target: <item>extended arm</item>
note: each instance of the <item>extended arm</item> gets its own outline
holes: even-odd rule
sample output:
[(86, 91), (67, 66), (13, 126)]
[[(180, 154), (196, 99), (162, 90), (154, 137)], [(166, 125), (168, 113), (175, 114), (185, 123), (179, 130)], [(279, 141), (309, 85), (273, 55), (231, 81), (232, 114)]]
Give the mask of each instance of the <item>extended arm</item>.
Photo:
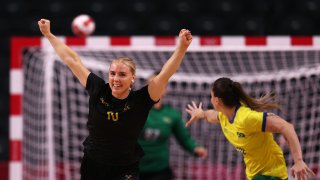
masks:
[(194, 122), (200, 119), (205, 119), (207, 122), (215, 124), (215, 123), (219, 123), (218, 116), (218, 112), (212, 109), (208, 110), (203, 110), (202, 107), (202, 103), (198, 104), (200, 105), (198, 107), (195, 102), (192, 102), (192, 106), (191, 104), (188, 104), (188, 108), (185, 110), (189, 113), (191, 117), (187, 123), (186, 122), (186, 127), (188, 127)]
[(266, 130), (267, 132), (280, 133), (283, 135), (288, 142), (292, 156), (294, 160), (294, 165), (291, 170), (291, 174), (294, 178), (296, 174), (298, 179), (303, 179), (305, 175), (309, 177), (309, 179), (311, 175), (315, 175), (313, 171), (309, 168), (308, 167), (303, 160), (302, 155), (301, 148), (298, 137), (294, 129), (294, 126), (283, 119), (282, 118), (271, 113), (268, 113), (268, 115), (266, 121)]
[(180, 115), (179, 116), (175, 122), (173, 128), (173, 132), (175, 136), (179, 143), (180, 144), (184, 147), (184, 149), (194, 154), (198, 157), (201, 157), (205, 159), (207, 156), (207, 149), (201, 146), (199, 146), (191, 136), (186, 127), (185, 127)]
[(45, 19), (38, 20), (38, 24), (41, 32), (48, 40), (54, 49), (55, 51), (64, 63), (70, 68), (73, 73), (84, 87), (86, 86), (86, 82), (87, 78), (90, 73), (90, 71), (83, 65), (79, 56), (70, 48), (61, 41), (55, 36), (51, 33), (50, 28), (50, 21)]
[(192, 41), (192, 36), (190, 31), (185, 29), (182, 29), (179, 34), (179, 41), (177, 46), (174, 52), (171, 56), (163, 66), (159, 74), (152, 79), (149, 83), (148, 90), (151, 97), (154, 101), (155, 101), (159, 100), (165, 89), (169, 79), (177, 70), (180, 66), (187, 50), (187, 49)]

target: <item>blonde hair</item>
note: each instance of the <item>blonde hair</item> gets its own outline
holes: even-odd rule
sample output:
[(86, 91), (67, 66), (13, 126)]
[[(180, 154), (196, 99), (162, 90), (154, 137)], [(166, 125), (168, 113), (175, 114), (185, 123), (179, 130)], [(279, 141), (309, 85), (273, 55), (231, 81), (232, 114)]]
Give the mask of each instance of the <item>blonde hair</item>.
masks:
[(134, 59), (132, 59), (128, 57), (121, 57), (114, 59), (111, 63), (111, 64), (116, 63), (122, 63), (129, 67), (129, 68), (133, 75), (135, 75), (136, 71), (136, 66), (133, 60)]

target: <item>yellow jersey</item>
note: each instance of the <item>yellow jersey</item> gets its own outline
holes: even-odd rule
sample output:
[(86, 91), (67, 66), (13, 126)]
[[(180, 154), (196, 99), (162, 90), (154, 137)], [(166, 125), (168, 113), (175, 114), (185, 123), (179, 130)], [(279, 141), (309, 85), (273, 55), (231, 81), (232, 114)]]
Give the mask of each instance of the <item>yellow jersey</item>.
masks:
[(237, 150), (243, 154), (244, 160), (246, 167), (246, 174), (248, 179), (250, 180), (256, 175), (263, 175), (277, 177), (284, 179), (288, 178), (287, 169), (283, 153), (281, 149), (274, 139), (273, 134), (269, 132), (265, 132), (266, 120), (267, 112), (258, 112), (251, 109), (245, 106), (241, 105), (236, 108), (233, 118), (229, 122), (229, 119), (223, 114), (219, 111), (219, 121), (223, 132), (225, 136), (228, 140)]

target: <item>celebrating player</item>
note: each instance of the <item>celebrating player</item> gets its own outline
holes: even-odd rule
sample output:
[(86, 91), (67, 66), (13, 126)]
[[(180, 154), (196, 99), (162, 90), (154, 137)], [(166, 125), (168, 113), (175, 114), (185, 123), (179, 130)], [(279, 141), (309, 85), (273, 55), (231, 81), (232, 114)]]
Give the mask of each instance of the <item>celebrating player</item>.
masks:
[(84, 142), (84, 156), (81, 163), (81, 179), (85, 180), (126, 179), (134, 180), (139, 178), (139, 161), (143, 153), (142, 149), (137, 142), (138, 137), (146, 121), (149, 111), (152, 107), (159, 99), (163, 93), (170, 77), (174, 74), (179, 67), (189, 46), (192, 41), (192, 36), (190, 31), (186, 29), (180, 30), (178, 44), (172, 55), (164, 65), (160, 73), (156, 76), (144, 87), (136, 91), (131, 90), (131, 87), (134, 82), (136, 68), (132, 59), (126, 57), (114, 59), (110, 65), (109, 70), (109, 79), (107, 83), (101, 78), (91, 72), (83, 65), (79, 56), (70, 48), (50, 32), (50, 21), (42, 18), (38, 23), (41, 33), (48, 39), (55, 51), (61, 59), (70, 69), (87, 91), (90, 96), (89, 103), (89, 113), (87, 125), (89, 131), (89, 135)]

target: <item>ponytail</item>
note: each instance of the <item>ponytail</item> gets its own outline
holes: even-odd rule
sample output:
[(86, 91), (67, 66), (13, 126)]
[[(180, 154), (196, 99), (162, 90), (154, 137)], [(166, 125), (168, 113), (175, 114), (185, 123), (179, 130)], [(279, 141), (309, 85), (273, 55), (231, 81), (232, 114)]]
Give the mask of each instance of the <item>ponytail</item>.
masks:
[(257, 111), (262, 111), (274, 109), (279, 109), (280, 107), (278, 100), (276, 99), (274, 94), (270, 92), (267, 93), (259, 98), (253, 98), (248, 95), (243, 89), (240, 83), (236, 82), (233, 82), (232, 85), (234, 90), (239, 96), (240, 101), (250, 108)]
[(280, 106), (274, 95), (275, 94), (270, 93), (270, 92), (261, 97), (256, 99), (249, 96), (243, 89), (240, 83), (232, 81), (231, 79), (223, 77), (216, 80), (213, 85), (212, 91), (213, 91), (215, 96), (221, 98), (224, 104), (225, 105), (229, 107), (233, 107), (242, 103), (248, 107), (254, 110), (259, 111), (263, 111), (273, 109), (278, 109), (281, 107)]

